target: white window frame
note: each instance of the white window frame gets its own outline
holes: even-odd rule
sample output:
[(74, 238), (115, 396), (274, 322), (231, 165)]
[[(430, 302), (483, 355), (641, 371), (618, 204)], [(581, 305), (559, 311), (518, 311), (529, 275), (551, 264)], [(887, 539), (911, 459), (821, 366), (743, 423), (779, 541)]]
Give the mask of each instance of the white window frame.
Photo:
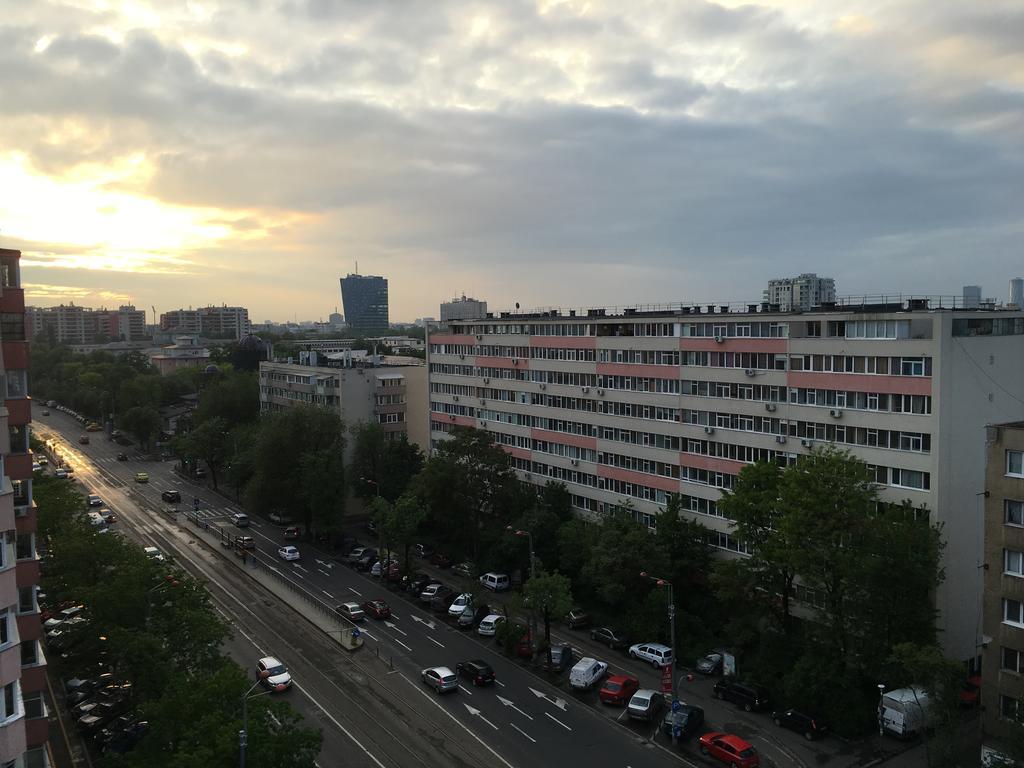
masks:
[[(1024, 628), (1024, 604), (1020, 601), (1007, 598), (1002, 598), (1003, 608), (1003, 616), (1002, 623), (1017, 627)], [(1012, 606), (1016, 606), (1015, 612), (1009, 610)]]
[(1024, 451), (1006, 450), (1006, 470), (1005, 475), (1011, 477), (1024, 477)]
[[(1019, 527), (1024, 527), (1024, 501), (1011, 499), (1004, 499), (1004, 525)], [(1018, 519), (1014, 520), (1010, 509), (1015, 509)]]
[[(1020, 674), (1024, 669), (1024, 652), (1013, 648), (1002, 646), (1000, 656), (1000, 670), (1010, 672), (1014, 674)], [(1008, 652), (1014, 656), (1016, 662), (1014, 666), (1007, 666), (1006, 661)]]
[(1004, 567), (1003, 574), (1023, 578), (1024, 578), (1024, 552), (1008, 549), (1004, 549)]

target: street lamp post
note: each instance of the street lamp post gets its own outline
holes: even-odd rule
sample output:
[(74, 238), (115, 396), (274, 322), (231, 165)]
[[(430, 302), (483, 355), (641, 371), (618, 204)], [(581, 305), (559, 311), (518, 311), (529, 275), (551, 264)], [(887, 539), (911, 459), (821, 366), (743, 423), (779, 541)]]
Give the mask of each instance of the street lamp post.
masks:
[(263, 681), (258, 679), (241, 697), (242, 707), (243, 726), (239, 733), (239, 764), (240, 768), (245, 768), (248, 729), (247, 710), (247, 702), (249, 699), (268, 694), (273, 692), (273, 688), (254, 695), (250, 695), (255, 688)]
[[(381, 556), (381, 561), (383, 561), (384, 552), (383, 531), (383, 526), (378, 521), (374, 520), (375, 525), (377, 526), (378, 544)], [(379, 500), (381, 497), (379, 485), (377, 481), (364, 477), (360, 477), (360, 480), (368, 484), (371, 484), (375, 489), (375, 498)], [(388, 558), (390, 561), (390, 553), (388, 553), (389, 557)], [(382, 567), (382, 576), (383, 574), (383, 565)]]
[[(527, 537), (528, 541), (530, 564), (530, 579), (533, 580), (535, 576), (535, 558), (532, 534), (529, 530), (515, 529), (509, 524), (505, 529), (517, 536), (523, 537)], [(533, 609), (530, 613), (530, 633), (532, 648), (536, 649), (537, 638), (536, 635), (536, 622)]]
[[(641, 572), (641, 576), (655, 582), (657, 586), (666, 586), (668, 590), (668, 615), (670, 626), (670, 641), (672, 654), (669, 666), (669, 678), (671, 682), (672, 694), (672, 709), (674, 713), (678, 708), (678, 694), (674, 674), (674, 667), (676, 647), (675, 638), (675, 609), (673, 595), (673, 586), (670, 581), (654, 577), (645, 572)], [(673, 729), (672, 738), (673, 746), (678, 742), (674, 726)]]
[(878, 683), (877, 685), (879, 692), (878, 719), (879, 729), (879, 736), (885, 736), (884, 708), (884, 695), (885, 683)]

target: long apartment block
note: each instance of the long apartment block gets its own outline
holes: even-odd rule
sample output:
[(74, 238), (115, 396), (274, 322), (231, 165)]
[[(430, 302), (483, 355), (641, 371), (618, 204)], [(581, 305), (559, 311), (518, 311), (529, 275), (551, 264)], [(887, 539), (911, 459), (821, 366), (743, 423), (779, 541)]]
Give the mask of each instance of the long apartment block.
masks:
[(685, 510), (710, 530), (709, 545), (732, 557), (749, 554), (716, 504), (746, 464), (761, 460), (789, 463), (822, 442), (845, 447), (872, 467), (882, 500), (926, 506), (932, 519), (944, 525), (946, 578), (936, 597), (945, 648), (954, 659), (977, 659), (980, 642), (982, 519), (977, 493), (984, 488), (985, 424), (1024, 418), (1024, 312), (944, 309), (920, 299), (881, 304), (827, 305), (810, 311), (785, 313), (770, 305), (679, 307), (662, 311), (555, 310), (537, 314), (503, 313), (476, 320), (452, 321), (430, 333), (428, 348), (431, 445), (436, 445), (456, 425), (487, 429), (510, 454), (522, 479), (541, 485), (552, 479), (568, 485), (577, 514), (597, 518), (628, 500), (639, 519), (651, 525), (671, 494), (680, 494)]

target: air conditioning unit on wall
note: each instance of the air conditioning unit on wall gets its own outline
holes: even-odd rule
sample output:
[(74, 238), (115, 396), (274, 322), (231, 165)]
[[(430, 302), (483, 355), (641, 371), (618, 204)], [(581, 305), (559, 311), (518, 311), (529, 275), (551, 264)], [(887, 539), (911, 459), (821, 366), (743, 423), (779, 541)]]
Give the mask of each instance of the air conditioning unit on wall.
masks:
[(765, 410), (768, 412), (775, 412), (777, 407), (774, 403), (766, 403), (765, 406)]
[(707, 434), (714, 434), (715, 430), (716, 429), (712, 426), (705, 426), (703, 431)]
[(788, 438), (784, 435), (777, 435), (776, 438), (776, 442), (779, 444), (785, 444)]
[(808, 448), (813, 446), (813, 441), (810, 439), (802, 439), (800, 444), (804, 447), (808, 447)]
[(844, 412), (840, 409), (830, 409), (830, 415), (834, 418), (841, 418)]
[(756, 375), (756, 371), (753, 369), (746, 369), (744, 374), (748, 377), (753, 377)]

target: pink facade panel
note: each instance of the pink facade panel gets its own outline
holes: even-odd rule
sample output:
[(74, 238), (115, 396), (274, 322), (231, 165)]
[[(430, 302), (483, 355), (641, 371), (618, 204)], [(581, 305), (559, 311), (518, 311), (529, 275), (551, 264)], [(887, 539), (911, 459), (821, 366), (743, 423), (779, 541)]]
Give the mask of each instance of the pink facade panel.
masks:
[(32, 614), (20, 615), (16, 617), (19, 635), (22, 642), (27, 641), (40, 639), (42, 635), (42, 625), (39, 614), (33, 612)]
[(518, 459), (530, 461), (532, 460), (532, 452), (528, 449), (511, 446), (503, 445), (501, 447), (509, 454)]
[(682, 368), (675, 366), (631, 364), (605, 363), (598, 363), (597, 368), (598, 375), (630, 376), (647, 378), (680, 379)]
[(787, 384), (791, 387), (797, 387), (891, 394), (932, 395), (932, 379), (928, 377), (916, 377), (796, 371), (790, 371), (787, 377)]
[(737, 475), (746, 464), (744, 462), (716, 457), (699, 455), (690, 453), (681, 453), (679, 461), (681, 466), (684, 466), (732, 475)]
[(678, 494), (680, 490), (680, 482), (676, 479), (647, 474), (605, 465), (597, 465), (597, 472), (598, 476), (612, 479), (628, 483), (643, 485)]
[(31, 420), (31, 399), (27, 398), (14, 399), (6, 400), (4, 404), (8, 410), (8, 424), (14, 426), (28, 424)]
[(464, 427), (476, 428), (478, 424), (476, 417), (464, 416), (460, 416), (456, 415), (454, 419), (449, 418), (449, 422), (456, 425)]
[(579, 448), (596, 450), (597, 446), (597, 438), (548, 431), (535, 428), (531, 430), (531, 437), (536, 440), (543, 440), (549, 442), (573, 446)]
[(430, 334), (428, 343), (435, 344), (464, 345), (473, 345), (477, 342), (475, 336), (466, 334)]
[(551, 336), (530, 336), (530, 346), (544, 348), (596, 349), (597, 345), (597, 341), (596, 337), (573, 337)]
[(470, 360), (480, 367), (501, 368), (529, 368), (525, 360), (519, 359), (518, 364), (513, 364), (512, 358), (484, 356), (476, 356)]
[(783, 338), (727, 338), (720, 342), (708, 337), (684, 337), (679, 340), (679, 349), (687, 351), (718, 351), (764, 353), (786, 353), (788, 340)]
[(31, 479), (32, 473), (33, 455), (28, 453), (13, 453), (8, 455), (4, 459), (4, 472), (13, 480), (26, 480)]

